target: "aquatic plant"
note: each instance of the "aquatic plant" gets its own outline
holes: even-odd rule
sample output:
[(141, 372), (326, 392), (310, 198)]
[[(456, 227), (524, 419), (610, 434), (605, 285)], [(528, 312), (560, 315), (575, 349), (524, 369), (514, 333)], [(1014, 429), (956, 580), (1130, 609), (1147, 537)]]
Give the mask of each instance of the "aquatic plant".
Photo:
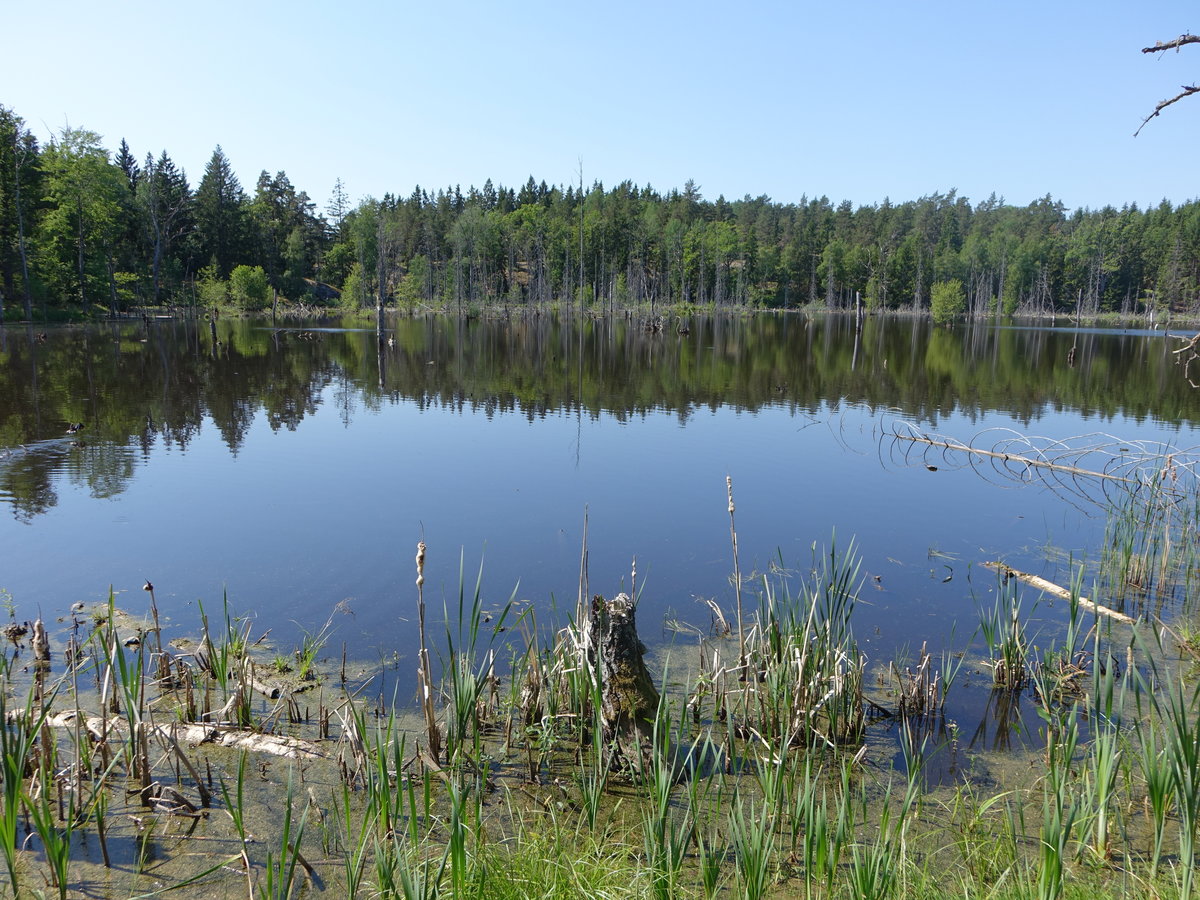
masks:
[(775, 837), (775, 810), (769, 808), (766, 803), (734, 797), (728, 813), (728, 826), (730, 837), (736, 856), (736, 868), (741, 895), (748, 900), (760, 900), (765, 894), (770, 883), (774, 869)]
[[(448, 761), (457, 762), (469, 744), (474, 751), (478, 751), (485, 693), (494, 691), (498, 681), (495, 675), (495, 650), (491, 641), (508, 627), (508, 616), (516, 597), (516, 589), (494, 620), (490, 614), (485, 618), (482, 599), (483, 565), (481, 561), (469, 603), (466, 598), (463, 558), (460, 554), (458, 603), (455, 618), (445, 611), (447, 655), (443, 669), (444, 692), (449, 700), (445, 741), (445, 749)], [(486, 622), (492, 622), (486, 648), (480, 644)]]
[(311, 868), (304, 859), (300, 849), (308, 814), (307, 803), (297, 822), (294, 818), (295, 797), (293, 776), (289, 774), (280, 833), (278, 850), (268, 848), (262, 877), (257, 885), (259, 900), (287, 900), (292, 896), (297, 865), (303, 865), (306, 870)]
[(33, 684), (28, 690), (24, 704), (14, 709), (9, 707), (9, 695), (12, 661), (4, 654), (0, 654), (0, 801), (3, 805), (0, 811), (0, 842), (9, 876), (9, 885), (15, 899), (19, 890), (19, 882), (17, 859), (20, 814), (24, 800), (26, 771), (32, 767), (35, 760), (35, 749), (53, 699), (53, 693), (38, 700)]
[(1027, 657), (1029, 650), (1021, 619), (1021, 602), (1014, 583), (1004, 579), (996, 593), (992, 608), (979, 610), (980, 632), (990, 652), (994, 687), (1015, 692), (1023, 688), (1028, 678)]

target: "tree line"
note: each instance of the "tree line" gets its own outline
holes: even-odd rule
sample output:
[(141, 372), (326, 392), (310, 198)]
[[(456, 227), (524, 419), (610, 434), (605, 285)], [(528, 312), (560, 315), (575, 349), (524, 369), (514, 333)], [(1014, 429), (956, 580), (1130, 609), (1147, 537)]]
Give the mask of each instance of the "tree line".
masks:
[(274, 299), (354, 309), (388, 305), (469, 311), (484, 305), (680, 306), (785, 308), (808, 305), (847, 309), (860, 299), (870, 308), (979, 314), (1200, 314), (1200, 201), (1068, 210), (1049, 195), (1019, 207), (994, 196), (975, 204), (952, 190), (901, 203), (835, 204), (825, 197), (781, 204), (765, 196), (707, 200), (693, 181), (665, 193), (635, 184), (550, 185), (531, 176), (523, 186), (450, 187), (351, 201), (339, 179), (324, 211), (282, 171), (261, 173), (251, 193), (243, 188), (219, 145), (194, 186), (165, 150), (139, 158), (124, 141), (111, 153), (96, 133), (67, 126), (43, 147), (15, 112), (0, 105), (0, 304), (25, 317), (177, 304), (262, 308)]
[[(554, 315), (480, 319), (432, 315), (399, 317), (393, 327), (394, 343), (379, 342), (369, 330), (310, 332), (266, 329), (252, 320), (228, 315), (208, 324), (192, 318), (160, 323), (127, 321), (48, 334), (46, 340), (0, 340), (0, 448), (0, 504), (27, 521), (56, 505), (61, 473), (96, 496), (112, 496), (122, 491), (157, 446), (185, 452), (207, 427), (214, 427), (232, 453), (240, 452), (256, 422), (275, 430), (296, 430), (321, 409), (333, 408), (345, 424), (384, 405), (404, 402), (492, 416), (518, 415), (531, 421), (568, 414), (625, 421), (668, 412), (684, 422), (724, 407), (753, 413), (778, 404), (815, 419), (828, 418), (830, 397), (936, 427), (945, 416), (978, 423), (999, 409), (1029, 428), (1061, 407), (1070, 408), (1104, 432), (1113, 418), (1150, 419), (1175, 430), (1190, 428), (1197, 401), (1164, 341), (1131, 334), (989, 327), (937, 328), (922, 319), (867, 318), (861, 329), (847, 316), (732, 316), (689, 315), (689, 334), (647, 332), (640, 320)], [(79, 438), (57, 440), (69, 422), (87, 422)]]

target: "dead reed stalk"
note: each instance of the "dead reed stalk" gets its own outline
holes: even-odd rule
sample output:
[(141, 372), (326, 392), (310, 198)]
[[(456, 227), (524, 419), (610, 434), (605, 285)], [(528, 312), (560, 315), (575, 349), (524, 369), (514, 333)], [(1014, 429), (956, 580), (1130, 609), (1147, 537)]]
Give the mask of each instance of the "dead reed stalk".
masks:
[(738, 555), (738, 546), (735, 522), (735, 505), (733, 495), (731, 476), (727, 475), (726, 480), (734, 570), (734, 581), (738, 626), (739, 648), (739, 665), (744, 668), (746, 664), (746, 655), (745, 634), (743, 625), (742, 584)]
[(415, 560), (417, 571), (416, 583), (418, 594), (419, 640), (420, 638), (419, 655), (418, 681), (421, 703), (426, 723), (429, 754), (435, 761), (441, 756), (441, 736), (436, 717), (433, 694), (433, 684), (426, 636), (425, 605), (423, 592), (426, 545), (423, 540), (418, 542)]

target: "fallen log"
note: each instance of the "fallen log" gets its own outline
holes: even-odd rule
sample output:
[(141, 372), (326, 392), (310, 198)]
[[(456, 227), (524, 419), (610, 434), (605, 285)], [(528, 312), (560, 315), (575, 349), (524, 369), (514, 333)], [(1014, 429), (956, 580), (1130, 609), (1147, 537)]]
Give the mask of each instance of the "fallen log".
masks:
[[(301, 760), (323, 759), (327, 756), (315, 743), (290, 736), (253, 732), (234, 726), (194, 723), (175, 723), (160, 725), (144, 723), (146, 738), (159, 738), (167, 743), (182, 742), (194, 745), (207, 744)], [(82, 724), (96, 741), (110, 740), (115, 733), (123, 739), (128, 735), (128, 723), (123, 717), (105, 717), (82, 714)], [(54, 727), (67, 728), (76, 726), (76, 711), (67, 711), (47, 718), (46, 723)]]
[[(1061, 599), (1071, 601), (1072, 592), (1039, 576), (1014, 569), (999, 561), (982, 563), (985, 567), (1001, 573), (1005, 578), (1014, 577), (1046, 593)], [(1104, 616), (1125, 624), (1133, 624), (1135, 620), (1128, 615), (1099, 604), (1081, 596), (1077, 598), (1078, 607), (1095, 614)]]
[(1050, 461), (1029, 456), (997, 451), (984, 450), (961, 442), (948, 439), (939, 439), (921, 435), (909, 435), (896, 433), (892, 435), (894, 439), (962, 453), (979, 457), (997, 459), (1007, 463), (1016, 463), (1031, 468), (1037, 468), (1075, 475), (1135, 484), (1140, 483), (1137, 479)]

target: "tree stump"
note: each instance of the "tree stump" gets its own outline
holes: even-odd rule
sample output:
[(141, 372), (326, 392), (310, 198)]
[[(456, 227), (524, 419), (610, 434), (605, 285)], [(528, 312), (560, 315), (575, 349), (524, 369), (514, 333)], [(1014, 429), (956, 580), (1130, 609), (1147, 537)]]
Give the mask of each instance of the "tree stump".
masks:
[(660, 751), (654, 743), (654, 724), (660, 701), (659, 694), (643, 660), (645, 649), (638, 637), (635, 616), (635, 604), (627, 594), (620, 593), (610, 601), (598, 594), (593, 599), (590, 624), (590, 638), (586, 643), (591, 664), (595, 668), (598, 654), (602, 691), (600, 716), (605, 744), (610, 748), (609, 764), (626, 768), (635, 773), (648, 771), (652, 762), (651, 755)]

